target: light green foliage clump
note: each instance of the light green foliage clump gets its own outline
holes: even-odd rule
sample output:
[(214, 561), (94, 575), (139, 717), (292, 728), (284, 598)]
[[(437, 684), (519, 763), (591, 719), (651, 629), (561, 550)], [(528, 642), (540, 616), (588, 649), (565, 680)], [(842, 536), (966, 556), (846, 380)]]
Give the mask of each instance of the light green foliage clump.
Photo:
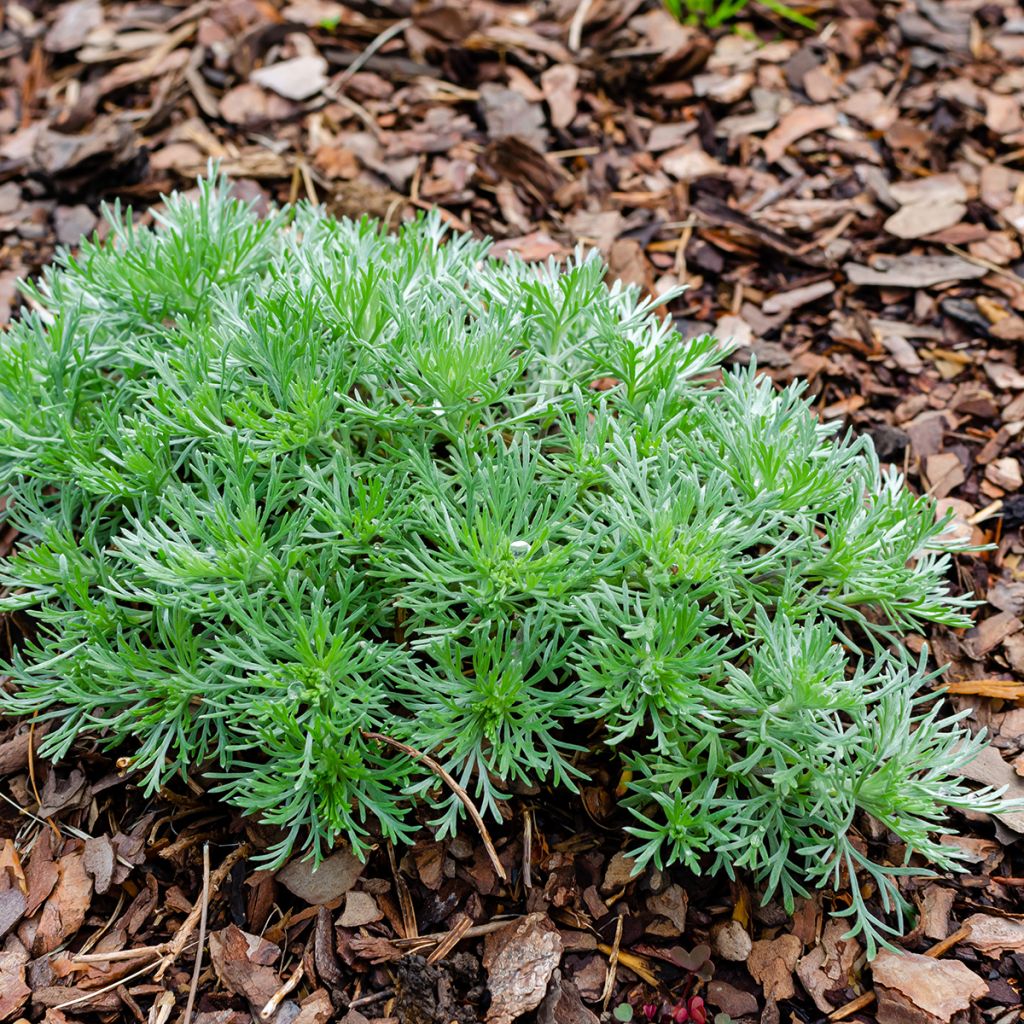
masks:
[[(702, 25), (709, 29), (717, 28), (741, 16), (750, 4), (751, 0), (663, 0), (664, 7), (678, 20), (685, 23)], [(815, 20), (781, 0), (761, 0), (761, 6), (790, 22), (812, 30), (818, 28)]]
[[(593, 255), (539, 268), (489, 258), (487, 242), (445, 232), (435, 216), (386, 235), (377, 223), (339, 221), (303, 204), (260, 219), (216, 181), (202, 182), (197, 203), (175, 194), (151, 231), (114, 212), (110, 241), (62, 254), (31, 293), (35, 308), (0, 340), (0, 520), (21, 532), (18, 547), (0, 566), (3, 610), (27, 612), (35, 633), (2, 669), (14, 680), (2, 706), (49, 723), (42, 752), (62, 756), (83, 732), (127, 748), (148, 791), (187, 770), (201, 770), (234, 805), (282, 828), (276, 860), (299, 845), (322, 857), (341, 836), (363, 852), (374, 835), (409, 840), (419, 802), (427, 802), (441, 831), (454, 829), (462, 806), (423, 765), (365, 735), (377, 731), (430, 753), (494, 816), (514, 783), (578, 784), (582, 744), (600, 737), (629, 764), (637, 859), (706, 870), (747, 871), (788, 900), (812, 887), (874, 880), (888, 906), (901, 906), (892, 877), (911, 868), (874, 862), (851, 831), (865, 811), (932, 863), (950, 865), (955, 848), (936, 842), (948, 806), (993, 807), (993, 793), (970, 793), (953, 773), (978, 750), (934, 700), (923, 666), (899, 644), (901, 633), (926, 621), (964, 625), (963, 601), (952, 597), (934, 507), (880, 469), (870, 443), (819, 423), (795, 386), (780, 393), (750, 370), (716, 373), (723, 351), (712, 337), (685, 341), (630, 287), (604, 285), (605, 266)], [(873, 942), (890, 926), (851, 886), (853, 923)]]

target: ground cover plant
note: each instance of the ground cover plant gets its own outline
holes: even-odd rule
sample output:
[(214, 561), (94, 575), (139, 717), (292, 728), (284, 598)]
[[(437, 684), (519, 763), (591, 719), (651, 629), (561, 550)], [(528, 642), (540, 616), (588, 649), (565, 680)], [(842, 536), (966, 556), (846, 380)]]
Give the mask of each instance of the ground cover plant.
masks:
[[(269, 855), (279, 861), (299, 846), (320, 857), (342, 836), (363, 853), (378, 836), (408, 840), (423, 805), (442, 834), (454, 828), (463, 806), (428, 767), (370, 733), (429, 752), (492, 817), (516, 782), (577, 785), (584, 744), (606, 743), (627, 765), (637, 861), (709, 871), (747, 871), (788, 903), (812, 886), (849, 888), (848, 913), (871, 947), (903, 927), (895, 876), (921, 870), (910, 854), (951, 867), (957, 851), (938, 842), (948, 807), (996, 808), (997, 794), (970, 791), (955, 773), (979, 748), (935, 699), (925, 660), (906, 652), (901, 636), (925, 622), (967, 625), (966, 602), (948, 591), (946, 524), (879, 464), (870, 443), (819, 423), (796, 386), (778, 392), (752, 368), (719, 372), (725, 349), (711, 336), (684, 341), (633, 288), (604, 285), (605, 267), (595, 255), (540, 267), (489, 259), (487, 242), (445, 233), (438, 217), (425, 217), (390, 236), (375, 221), (340, 222), (305, 204), (260, 218), (217, 180), (205, 180), (196, 202), (175, 194), (152, 231), (113, 211), (110, 240), (61, 255), (30, 293), (35, 309), (3, 336), (0, 364), (0, 492), (21, 543), (0, 566), (3, 610), (24, 613), (35, 632), (2, 670), (12, 678), (3, 708), (49, 724), (41, 752), (60, 757), (82, 733), (126, 750), (149, 791), (175, 774), (200, 769), (233, 804), (282, 830)], [(908, 864), (875, 861), (854, 830), (859, 814), (870, 814), (906, 844)]]
[[(677, 20), (695, 24), (702, 24), (708, 28), (714, 28), (727, 23), (741, 15), (750, 4), (750, 0), (663, 0), (665, 7)], [(817, 28), (816, 21), (780, 0), (762, 0), (763, 7), (789, 21), (812, 30)]]

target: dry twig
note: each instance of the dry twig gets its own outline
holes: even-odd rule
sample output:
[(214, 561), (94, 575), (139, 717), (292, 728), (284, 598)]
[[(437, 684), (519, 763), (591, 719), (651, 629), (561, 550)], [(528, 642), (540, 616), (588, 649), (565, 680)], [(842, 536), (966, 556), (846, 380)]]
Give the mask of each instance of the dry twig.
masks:
[(202, 968), (203, 953), (206, 933), (210, 888), (210, 865), (209, 846), (207, 842), (203, 848), (203, 887), (199, 925), (198, 945), (189, 992), (183, 1019), (183, 1024), (191, 1024), (194, 1003)]
[(463, 804), (479, 833), (496, 874), (501, 881), (507, 883), (508, 877), (501, 863), (482, 817), (469, 795), (443, 767), (428, 755), (402, 742), (380, 733), (363, 731), (362, 735), (368, 739), (373, 739), (386, 744), (422, 762), (445, 782)]

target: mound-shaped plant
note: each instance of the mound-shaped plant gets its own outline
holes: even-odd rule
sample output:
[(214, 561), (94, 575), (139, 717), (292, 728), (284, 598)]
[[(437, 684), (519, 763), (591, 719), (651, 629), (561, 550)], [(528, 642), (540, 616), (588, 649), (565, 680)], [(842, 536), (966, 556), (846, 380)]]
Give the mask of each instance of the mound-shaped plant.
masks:
[(433, 805), (441, 832), (453, 830), (463, 806), (425, 765), (366, 734), (381, 733), (432, 755), (493, 815), (515, 782), (578, 783), (583, 743), (601, 736), (628, 764), (638, 861), (752, 874), (788, 902), (812, 886), (849, 886), (853, 921), (872, 945), (895, 924), (867, 906), (855, 878), (881, 889), (883, 908), (903, 908), (893, 877), (918, 868), (875, 862), (852, 829), (863, 811), (932, 863), (951, 866), (956, 850), (935, 840), (948, 807), (995, 808), (995, 793), (969, 791), (954, 774), (979, 748), (935, 701), (923, 663), (905, 652), (900, 634), (926, 621), (965, 626), (964, 602), (947, 590), (948, 557), (932, 504), (881, 471), (870, 443), (819, 423), (795, 386), (780, 393), (752, 370), (718, 372), (724, 350), (711, 336), (685, 341), (630, 287), (604, 285), (606, 267), (593, 255), (538, 268), (488, 257), (488, 242), (446, 233), (432, 216), (387, 235), (378, 223), (339, 221), (303, 204), (260, 219), (218, 181), (203, 181), (197, 202), (174, 194), (152, 231), (113, 211), (110, 238), (62, 255), (29, 292), (34, 308), (0, 342), (0, 494), (20, 542), (0, 568), (4, 610), (26, 612), (31, 634), (10, 657), (5, 709), (49, 723), (41, 752), (60, 757), (83, 732), (127, 749), (148, 791), (187, 769), (201, 769), (232, 804), (282, 829), (274, 860), (300, 846), (322, 857), (341, 836), (362, 852), (375, 835), (407, 841), (419, 801)]

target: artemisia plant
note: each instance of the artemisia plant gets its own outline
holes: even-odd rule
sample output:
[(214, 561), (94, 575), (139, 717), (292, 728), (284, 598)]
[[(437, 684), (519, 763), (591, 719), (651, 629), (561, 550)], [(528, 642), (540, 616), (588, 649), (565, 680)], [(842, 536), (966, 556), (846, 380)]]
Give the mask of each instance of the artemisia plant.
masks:
[(422, 217), (390, 235), (372, 220), (340, 221), (304, 203), (260, 217), (216, 178), (200, 182), (198, 200), (172, 194), (152, 230), (113, 208), (109, 237), (61, 254), (29, 290), (32, 309), (0, 339), (0, 520), (21, 538), (1, 567), (2, 609), (26, 612), (35, 629), (5, 667), (4, 709), (49, 723), (41, 751), (60, 757), (83, 732), (126, 750), (142, 785), (153, 791), (174, 774), (200, 770), (235, 806), (281, 828), (273, 861), (300, 847), (320, 858), (342, 837), (363, 853), (373, 836), (408, 840), (417, 801), (432, 804), (440, 831), (452, 830), (463, 808), (423, 764), (365, 735), (380, 732), (430, 754), (493, 816), (515, 782), (579, 783), (579, 741), (596, 727), (629, 767), (637, 861), (751, 874), (789, 903), (810, 888), (870, 879), (882, 898), (869, 907), (855, 883), (849, 913), (871, 946), (903, 925), (895, 876), (918, 868), (873, 861), (851, 830), (868, 813), (913, 853), (948, 868), (957, 848), (938, 842), (949, 807), (995, 808), (996, 794), (970, 791), (956, 772), (980, 747), (935, 698), (924, 661), (907, 653), (902, 636), (928, 622), (966, 626), (965, 604), (947, 586), (951, 549), (931, 500), (914, 496), (895, 472), (882, 472), (870, 442), (819, 422), (796, 385), (780, 392), (752, 369), (721, 370), (725, 349), (712, 336), (685, 340), (631, 287), (605, 284), (606, 266), (593, 254), (539, 266), (491, 258), (487, 241), (446, 233), (438, 216)]

